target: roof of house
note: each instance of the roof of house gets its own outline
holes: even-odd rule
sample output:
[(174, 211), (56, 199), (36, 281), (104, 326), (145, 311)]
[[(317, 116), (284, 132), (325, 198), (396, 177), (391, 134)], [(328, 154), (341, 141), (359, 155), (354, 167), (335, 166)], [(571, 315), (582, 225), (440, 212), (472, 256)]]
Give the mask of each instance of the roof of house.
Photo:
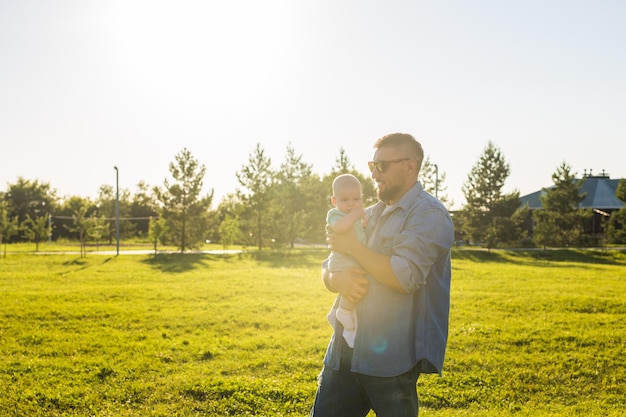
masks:
[[(611, 179), (607, 177), (586, 177), (584, 182), (580, 190), (581, 194), (586, 194), (584, 200), (579, 204), (579, 208), (592, 208), (610, 210), (621, 209), (626, 203), (620, 200), (616, 196), (616, 191), (620, 180), (616, 179)], [(544, 189), (536, 192), (520, 197), (521, 206), (528, 204), (530, 209), (537, 209), (542, 207), (540, 196), (545, 194)], [(551, 185), (550, 189), (555, 187)]]

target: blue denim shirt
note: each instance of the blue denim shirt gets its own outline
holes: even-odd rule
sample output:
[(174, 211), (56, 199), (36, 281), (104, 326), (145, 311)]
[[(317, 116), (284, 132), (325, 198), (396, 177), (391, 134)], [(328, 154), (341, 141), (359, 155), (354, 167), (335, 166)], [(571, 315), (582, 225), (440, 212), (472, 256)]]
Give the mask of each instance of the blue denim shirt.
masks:
[[(453, 241), (453, 224), (447, 209), (435, 198), (424, 191), (419, 182), (398, 201), (391, 210), (383, 214), (385, 203), (379, 202), (368, 209), (368, 222), (366, 230), (368, 240), (375, 233), (369, 246), (373, 251), (391, 256), (391, 264), (395, 274), (405, 291), (401, 293), (383, 285), (369, 275), (369, 292), (356, 306), (358, 326), (353, 353), (351, 370), (362, 374), (384, 377), (400, 375), (418, 365), (421, 373), (441, 373), (447, 344), (450, 303), (451, 262), (450, 251)], [(331, 321), (334, 331), (324, 359), (325, 365), (339, 370), (342, 328), (336, 319)], [(333, 317), (338, 304), (336, 301), (328, 317)]]

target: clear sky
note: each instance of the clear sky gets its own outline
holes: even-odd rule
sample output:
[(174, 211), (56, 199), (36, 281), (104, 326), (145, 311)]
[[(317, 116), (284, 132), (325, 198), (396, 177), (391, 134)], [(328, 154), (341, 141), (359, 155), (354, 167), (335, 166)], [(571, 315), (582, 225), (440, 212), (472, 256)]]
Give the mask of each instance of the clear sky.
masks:
[(289, 142), (321, 176), (329, 172), (343, 146), (355, 166), (366, 174), (374, 140), (385, 134), (399, 131), (413, 134), (423, 145), (425, 152), (446, 176), (447, 192), (457, 207), (463, 204), (462, 184), (490, 140), (501, 149), (512, 170), (503, 191), (519, 190), (522, 196), (552, 184), (551, 175), (563, 161), (580, 175), (592, 168), (594, 175), (604, 170), (614, 178), (626, 178), (626, 2), (619, 0), (442, 1), (344, 0), (140, 1), (126, 0), (0, 0), (0, 191), (19, 177), (46, 182), (62, 196), (95, 197), (101, 184), (115, 185), (114, 165), (119, 167), (119, 186), (134, 192), (140, 179), (151, 185), (162, 185), (176, 154), (186, 147), (206, 167), (205, 190), (215, 189), (216, 202), (239, 187), (235, 176), (259, 142), (278, 168)]

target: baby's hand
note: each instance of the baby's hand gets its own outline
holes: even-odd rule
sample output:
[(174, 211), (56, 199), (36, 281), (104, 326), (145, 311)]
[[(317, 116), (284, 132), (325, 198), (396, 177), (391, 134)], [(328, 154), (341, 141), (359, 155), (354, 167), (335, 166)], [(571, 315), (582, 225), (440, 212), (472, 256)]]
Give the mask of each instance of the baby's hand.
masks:
[(353, 208), (350, 212), (349, 215), (352, 220), (352, 222), (356, 221), (358, 219), (362, 218), (365, 214), (365, 210), (361, 207), (355, 207), (357, 208)]
[(361, 216), (361, 222), (363, 227), (366, 227), (368, 223), (368, 217), (367, 219), (366, 214), (364, 210)]

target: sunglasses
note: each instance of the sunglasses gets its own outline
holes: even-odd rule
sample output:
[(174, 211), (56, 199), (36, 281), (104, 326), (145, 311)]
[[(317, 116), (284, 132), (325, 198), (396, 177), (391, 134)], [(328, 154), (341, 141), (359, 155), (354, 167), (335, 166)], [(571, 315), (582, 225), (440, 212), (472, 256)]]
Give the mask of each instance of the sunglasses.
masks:
[(402, 158), (404, 159), (386, 160), (388, 161), (383, 160), (379, 161), (370, 161), (368, 162), (368, 166), (371, 172), (373, 172), (375, 168), (376, 169), (382, 174), (386, 171), (388, 164), (396, 163), (398, 162), (410, 160), (410, 158)]

